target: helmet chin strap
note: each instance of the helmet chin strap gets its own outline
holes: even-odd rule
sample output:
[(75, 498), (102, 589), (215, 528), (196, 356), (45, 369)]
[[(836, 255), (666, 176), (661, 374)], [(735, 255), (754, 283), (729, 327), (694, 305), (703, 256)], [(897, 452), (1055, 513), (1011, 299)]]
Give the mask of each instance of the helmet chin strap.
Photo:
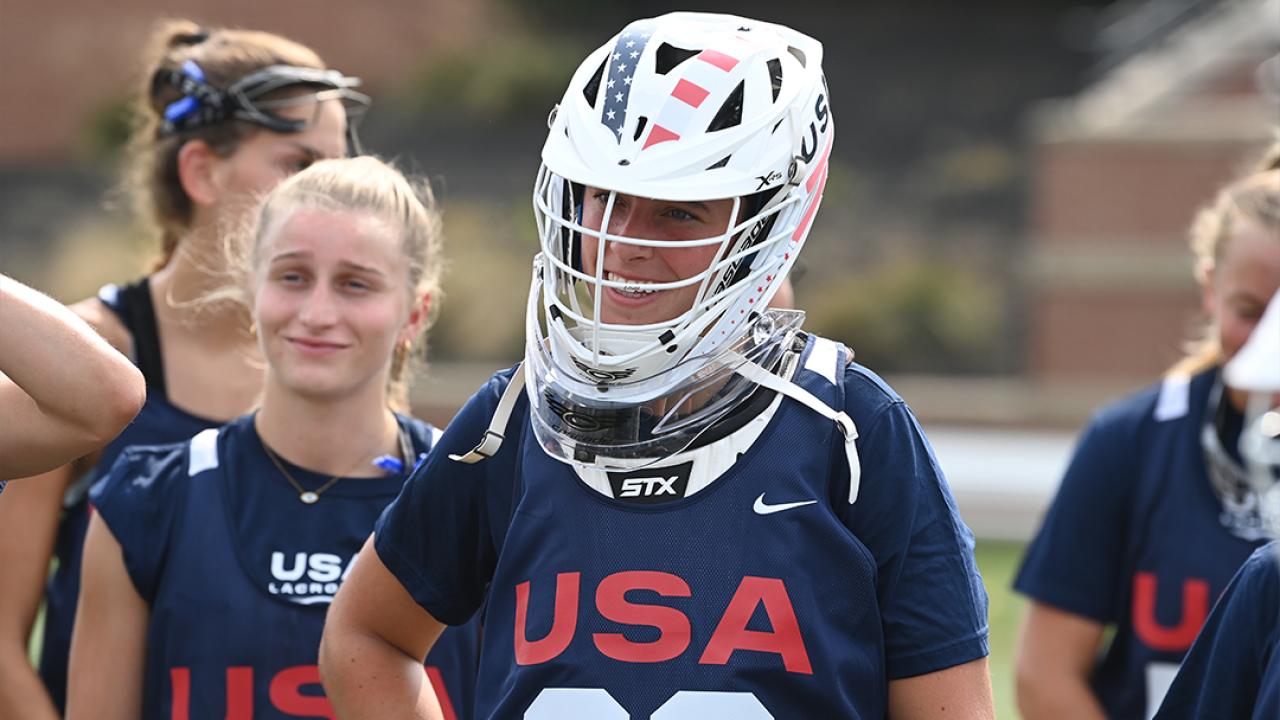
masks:
[(855, 424), (845, 412), (835, 410), (801, 387), (788, 380), (774, 374), (757, 364), (735, 353), (728, 353), (739, 361), (734, 367), (735, 372), (760, 385), (797, 401), (836, 423), (845, 439), (845, 449), (850, 471), (850, 483), (849, 504), (856, 502), (860, 484), (860, 462), (855, 443), (858, 436)]
[(521, 363), (515, 371), (501, 398), (483, 438), (475, 448), (465, 455), (451, 454), (447, 457), (454, 461), (472, 464), (496, 455), (505, 439), (505, 431), (516, 401), (523, 390), (526, 382), (525, 363)]

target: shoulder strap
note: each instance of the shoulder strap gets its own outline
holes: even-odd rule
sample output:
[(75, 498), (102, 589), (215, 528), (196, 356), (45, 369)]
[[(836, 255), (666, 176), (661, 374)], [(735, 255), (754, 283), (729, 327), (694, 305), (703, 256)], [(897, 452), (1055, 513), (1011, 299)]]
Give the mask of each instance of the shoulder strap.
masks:
[(219, 464), (217, 446), (221, 428), (207, 428), (196, 435), (189, 441), (188, 476), (194, 476), (204, 471), (217, 468)]
[[(808, 391), (791, 381), (773, 374), (746, 358), (738, 355), (739, 364), (734, 367), (735, 372), (760, 385), (793, 399), (835, 423), (843, 437), (850, 475), (849, 503), (853, 504), (857, 499), (860, 483), (861, 468), (855, 442), (858, 436), (855, 424), (845, 411), (834, 409)], [(837, 387), (842, 402), (843, 386), (839, 379), (843, 377), (846, 356), (841, 346), (821, 338), (814, 338), (815, 345), (806, 362), (806, 368), (816, 371)]]
[(452, 454), (448, 457), (454, 461), (472, 464), (496, 455), (505, 439), (506, 427), (516, 402), (525, 385), (525, 373), (522, 363), (516, 370), (501, 397), (482, 440), (474, 449), (465, 455)]
[(162, 397), (167, 397), (166, 386), (155, 312), (149, 288), (148, 278), (144, 278), (139, 281), (126, 286), (121, 291), (124, 302), (125, 320), (133, 336), (135, 362), (144, 376), (149, 393), (156, 393)]

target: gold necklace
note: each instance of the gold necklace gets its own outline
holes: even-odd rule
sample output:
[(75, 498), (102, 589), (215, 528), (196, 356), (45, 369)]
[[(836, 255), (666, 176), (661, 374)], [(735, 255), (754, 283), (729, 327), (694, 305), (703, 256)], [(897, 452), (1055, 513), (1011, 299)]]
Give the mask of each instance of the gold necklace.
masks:
[[(321, 494), (330, 488), (358, 467), (367, 455), (363, 456), (347, 469), (331, 478), (314, 491), (305, 490), (286, 469), (276, 454), (262, 437), (257, 427), (255, 417), (254, 429), (265, 452), (274, 465), (299, 494), (299, 499), (305, 504), (313, 504), (317, 502)], [(381, 438), (375, 450), (383, 444), (390, 432), (390, 426)]]

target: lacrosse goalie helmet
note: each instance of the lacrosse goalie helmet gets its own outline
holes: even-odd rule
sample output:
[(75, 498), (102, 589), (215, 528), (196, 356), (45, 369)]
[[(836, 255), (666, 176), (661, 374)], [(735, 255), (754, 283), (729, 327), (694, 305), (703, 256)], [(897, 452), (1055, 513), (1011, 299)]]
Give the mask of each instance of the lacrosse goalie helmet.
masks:
[(1248, 392), (1244, 424), (1240, 436), (1239, 449), (1258, 500), (1264, 528), (1271, 538), (1280, 538), (1280, 407), (1276, 406), (1280, 398), (1280, 291), (1276, 292), (1247, 341), (1224, 368), (1224, 379), (1228, 386)]
[[(616, 469), (644, 466), (682, 449), (759, 386), (743, 370), (744, 366), (771, 367), (798, 330), (804, 313), (765, 310), (804, 244), (823, 192), (833, 134), (820, 42), (783, 26), (728, 15), (675, 13), (633, 23), (582, 62), (552, 117), (533, 198), (541, 244), (528, 304), (525, 372), (537, 440), (553, 456), (570, 463)], [(610, 219), (619, 195), (678, 202), (733, 201), (730, 221), (706, 239), (677, 241), (610, 234)], [(708, 268), (692, 277), (641, 286), (606, 274), (603, 260), (607, 246), (616, 243), (656, 248), (714, 245), (716, 253)], [(696, 287), (693, 305), (676, 316), (640, 326), (606, 322), (600, 314), (603, 291), (658, 292)], [(584, 188), (608, 193), (598, 230), (583, 224)], [(584, 236), (593, 237), (594, 263), (583, 263)]]

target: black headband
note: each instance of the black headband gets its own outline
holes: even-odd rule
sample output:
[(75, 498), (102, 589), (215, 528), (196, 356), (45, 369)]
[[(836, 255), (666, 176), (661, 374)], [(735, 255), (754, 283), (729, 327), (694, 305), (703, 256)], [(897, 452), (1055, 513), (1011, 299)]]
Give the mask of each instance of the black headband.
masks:
[(179, 90), (183, 97), (165, 107), (159, 131), (160, 138), (231, 119), (247, 120), (279, 133), (299, 132), (309, 127), (311, 121), (286, 118), (271, 111), (298, 104), (301, 99), (264, 100), (261, 96), (285, 87), (312, 88), (315, 92), (301, 96), (303, 100), (341, 99), (346, 107), (349, 123), (352, 117), (363, 113), (371, 102), (369, 97), (354, 90), (361, 82), (359, 78), (343, 76), (339, 71), (283, 65), (274, 65), (254, 71), (236, 81), (225, 92), (206, 82), (203, 72), (194, 61), (185, 61), (181, 70), (165, 69), (157, 71), (152, 82), (152, 94), (157, 94), (166, 85)]

